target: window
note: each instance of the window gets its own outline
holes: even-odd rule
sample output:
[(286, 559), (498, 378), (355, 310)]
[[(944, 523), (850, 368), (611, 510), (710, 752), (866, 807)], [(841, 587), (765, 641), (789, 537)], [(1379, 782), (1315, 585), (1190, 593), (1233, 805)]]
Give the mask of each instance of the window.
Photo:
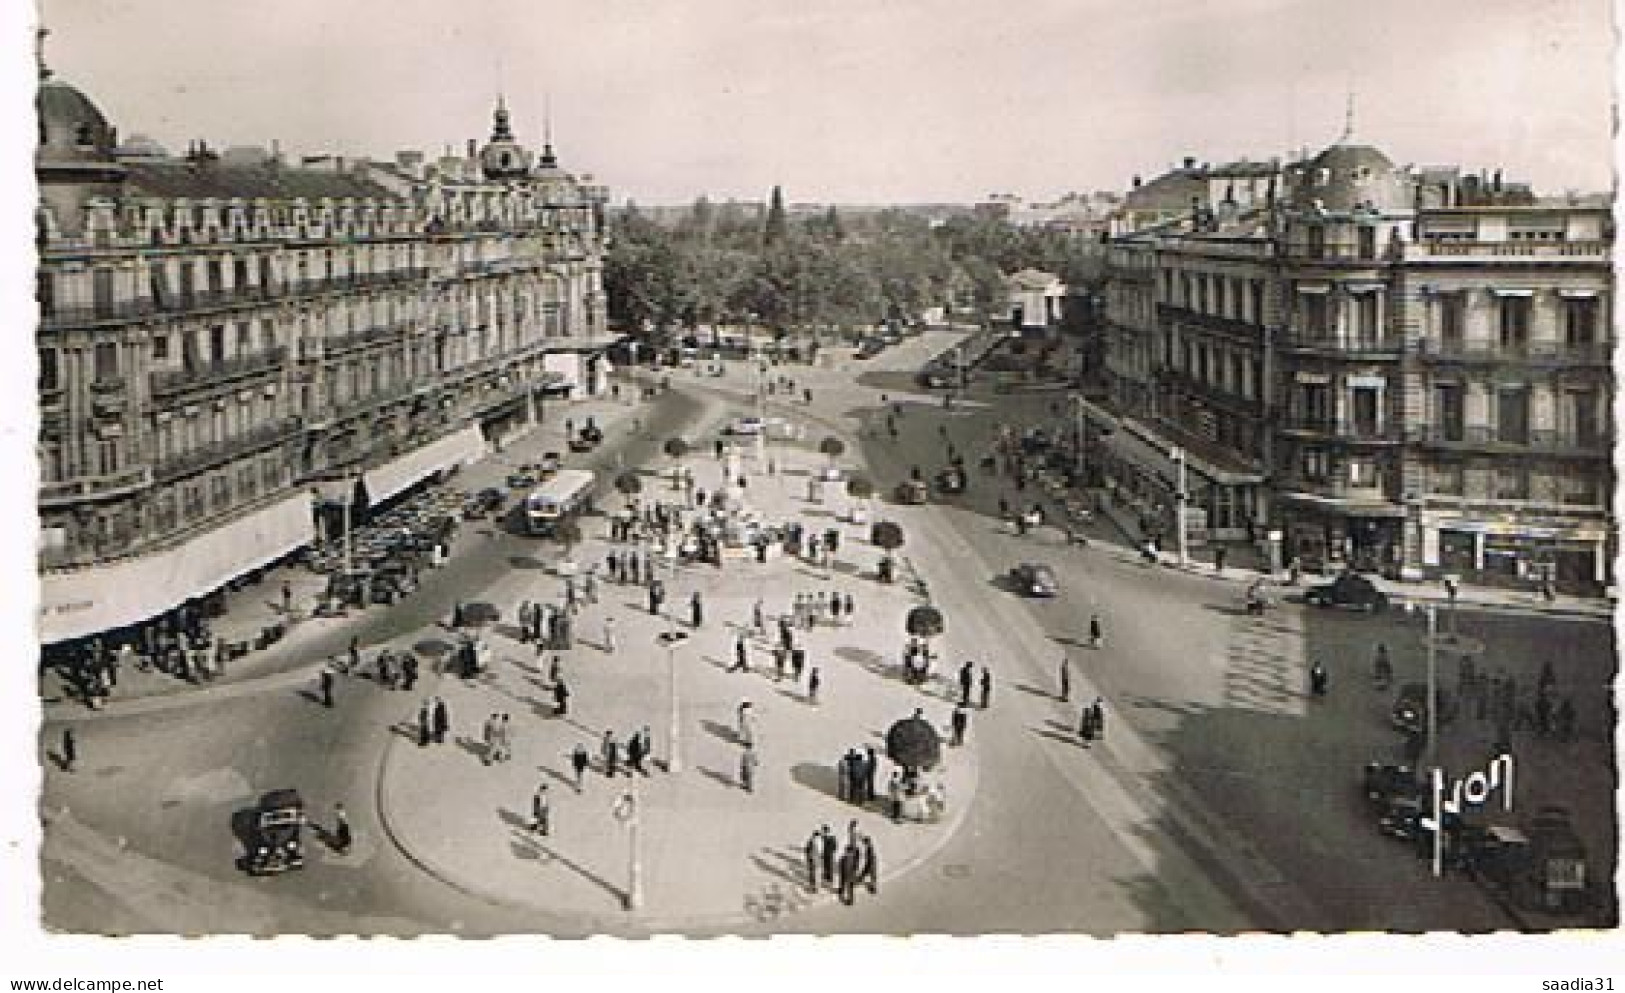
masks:
[(1434, 409), (1433, 414), (1435, 431), (1442, 440), (1451, 441), (1462, 441), (1464, 437), (1464, 399), (1462, 386), (1458, 383), (1440, 383), (1434, 385)]
[(1329, 384), (1320, 383), (1318, 384), (1300, 384), (1300, 395), (1301, 411), (1304, 421), (1311, 425), (1327, 426), (1332, 420), (1331, 392)]
[(1504, 500), (1524, 500), (1528, 498), (1529, 488), (1528, 470), (1522, 467), (1500, 466), (1494, 470), (1495, 499)]
[(1529, 297), (1517, 296), (1509, 296), (1500, 298), (1499, 321), (1499, 339), (1501, 350), (1509, 352), (1522, 352), (1527, 346), (1529, 332), (1531, 301)]
[(55, 280), (52, 272), (38, 271), (36, 277), (36, 296), (42, 317), (47, 319), (55, 315), (56, 305), (54, 289)]
[(98, 381), (110, 381), (116, 379), (118, 375), (118, 348), (115, 342), (103, 342), (96, 345), (94, 351), (94, 378)]
[(1329, 334), (1328, 302), (1323, 294), (1302, 294), (1299, 296), (1303, 323), (1302, 330), (1305, 336), (1314, 339), (1325, 339)]
[(239, 321), (236, 326), (235, 347), (237, 356), (251, 355), (254, 351), (252, 339), (252, 325), (247, 321)]
[(1381, 420), (1379, 403), (1380, 391), (1374, 387), (1357, 387), (1352, 390), (1351, 402), (1354, 433), (1360, 437), (1373, 437), (1381, 431)]
[(53, 391), (61, 388), (61, 384), (57, 349), (38, 349), (39, 367), (39, 389), (46, 391)]
[(1251, 312), (1249, 316), (1252, 322), (1260, 324), (1264, 323), (1264, 285), (1262, 281), (1255, 280), (1250, 283), (1251, 299)]
[(1347, 466), (1349, 487), (1357, 489), (1369, 489), (1380, 488), (1380, 476), (1376, 459), (1367, 457), (1353, 457), (1348, 460)]
[(1597, 339), (1597, 320), (1598, 310), (1596, 298), (1568, 298), (1563, 301), (1563, 315), (1565, 342), (1569, 347), (1585, 347), (1593, 345)]
[(213, 325), (209, 331), (209, 363), (218, 364), (225, 360), (225, 328), (221, 325)]
[(184, 259), (179, 262), (178, 271), (179, 275), (178, 286), (179, 303), (183, 306), (189, 306), (193, 303), (194, 291), (194, 279), (193, 262)]
[(1497, 391), (1497, 440), (1504, 443), (1517, 444), (1527, 444), (1529, 439), (1528, 392), (1522, 387), (1503, 387)]
[(1440, 340), (1449, 348), (1459, 348), (1464, 337), (1464, 300), (1459, 292), (1442, 294), (1438, 299), (1439, 333)]
[(1375, 227), (1362, 225), (1357, 228), (1357, 250), (1359, 259), (1374, 259), (1377, 254), (1377, 232)]
[(96, 449), (98, 474), (104, 476), (111, 476), (120, 471), (121, 460), (120, 455), (119, 442), (110, 440), (104, 440), (97, 443)]
[(1301, 455), (1303, 476), (1307, 480), (1313, 482), (1322, 482), (1326, 480), (1329, 474), (1329, 458), (1324, 451), (1317, 449), (1304, 449)]
[(1443, 495), (1460, 496), (1464, 494), (1464, 473), (1461, 463), (1441, 463), (1432, 467), (1430, 478), (1432, 492)]
[(1562, 413), (1564, 434), (1576, 444), (1589, 447), (1598, 443), (1600, 439), (1599, 427), (1601, 410), (1597, 390), (1590, 388), (1574, 388), (1564, 392)]
[(207, 290), (212, 294), (220, 294), (223, 290), (223, 267), (221, 261), (217, 259), (209, 259), (206, 263)]
[(154, 361), (167, 361), (169, 357), (169, 337), (166, 335), (156, 335), (152, 340), (152, 357)]
[(1374, 292), (1357, 293), (1353, 299), (1355, 322), (1355, 331), (1358, 342), (1363, 345), (1375, 345), (1380, 337), (1380, 296)]
[(259, 283), (262, 293), (269, 293), (274, 284), (272, 262), (270, 256), (262, 256), (259, 260)]
[(240, 292), (246, 291), (249, 283), (249, 266), (246, 259), (236, 259), (233, 263), (233, 277), (234, 289)]
[(1561, 502), (1573, 506), (1598, 506), (1601, 502), (1602, 486), (1596, 474), (1587, 472), (1582, 469), (1561, 475), (1557, 480)]
[(1326, 235), (1324, 227), (1317, 225), (1312, 225), (1307, 230), (1307, 251), (1308, 257), (1315, 259), (1324, 258), (1326, 245)]
[(92, 271), (93, 307), (97, 316), (110, 316), (114, 311), (114, 273), (111, 268), (99, 267)]

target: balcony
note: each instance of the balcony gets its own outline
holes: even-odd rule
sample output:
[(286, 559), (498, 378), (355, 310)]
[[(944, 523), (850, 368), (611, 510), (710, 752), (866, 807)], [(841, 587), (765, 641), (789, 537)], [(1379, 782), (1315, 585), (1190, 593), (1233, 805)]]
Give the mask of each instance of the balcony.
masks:
[(154, 475), (157, 482), (164, 483), (228, 462), (243, 455), (269, 447), (294, 435), (300, 428), (300, 418), (295, 417), (256, 427), (236, 437), (161, 459), (155, 468)]
[(1499, 435), (1493, 427), (1478, 425), (1426, 425), (1413, 427), (1408, 433), (1408, 440), (1428, 447), (1451, 451), (1514, 455), (1519, 454), (1593, 458), (1610, 456), (1613, 441), (1604, 433), (1582, 434), (1549, 430), (1531, 430), (1521, 438)]
[(1606, 264), (1610, 257), (1611, 243), (1607, 241), (1488, 241), (1451, 239), (1447, 240), (1424, 240), (1403, 245), (1403, 259), (1407, 262), (1455, 263), (1462, 260), (1499, 259), (1554, 263), (1594, 262)]
[(1504, 344), (1498, 341), (1470, 340), (1455, 338), (1424, 337), (1417, 340), (1417, 352), (1423, 359), (1437, 362), (1482, 363), (1521, 363), (1540, 366), (1606, 366), (1611, 363), (1614, 343), (1610, 341), (1571, 343), (1548, 340), (1529, 341)]
[(1317, 334), (1296, 329), (1289, 329), (1275, 339), (1281, 351), (1309, 354), (1332, 355), (1343, 358), (1364, 360), (1383, 359), (1400, 359), (1404, 350), (1403, 343), (1399, 339), (1351, 335), (1337, 336), (1329, 333)]
[(153, 372), (151, 380), (151, 390), (155, 397), (174, 395), (190, 390), (217, 386), (235, 379), (279, 369), (286, 362), (287, 348), (280, 346), (256, 353), (206, 364), (187, 369)]
[(1298, 415), (1287, 415), (1278, 425), (1282, 433), (1332, 439), (1357, 443), (1397, 443), (1404, 440), (1404, 433), (1391, 423), (1380, 425)]
[(389, 403), (413, 396), (416, 392), (416, 383), (407, 384), (389, 387), (379, 392), (337, 403), (319, 411), (310, 411), (303, 426), (304, 430), (316, 432), (326, 430), (339, 422)]
[(50, 509), (88, 499), (106, 499), (143, 489), (151, 484), (152, 476), (148, 469), (143, 466), (104, 476), (82, 476), (72, 480), (52, 483), (44, 483), (40, 486), (38, 501), (41, 508)]

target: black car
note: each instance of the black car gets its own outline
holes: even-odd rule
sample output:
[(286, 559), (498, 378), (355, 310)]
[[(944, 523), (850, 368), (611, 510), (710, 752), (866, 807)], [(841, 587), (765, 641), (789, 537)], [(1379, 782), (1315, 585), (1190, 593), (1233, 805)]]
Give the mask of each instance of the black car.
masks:
[(1389, 813), (1394, 801), (1419, 799), (1423, 793), (1422, 785), (1412, 767), (1408, 765), (1373, 761), (1365, 765), (1362, 780), (1363, 789), (1367, 801), (1375, 814), (1381, 815)]
[(1022, 595), (1034, 597), (1053, 597), (1059, 594), (1059, 585), (1053, 570), (1047, 565), (1031, 562), (1018, 564), (1010, 572), (1011, 582)]
[(1354, 573), (1344, 573), (1331, 582), (1311, 587), (1305, 594), (1305, 603), (1325, 607), (1342, 607), (1374, 612), (1386, 610), (1389, 605), (1389, 597), (1367, 578)]
[(265, 794), (261, 799), (253, 821), (253, 842), (246, 861), (246, 870), (253, 875), (272, 875), (303, 867), (305, 859), (302, 831), (306, 823), (305, 803), (296, 789), (279, 789)]

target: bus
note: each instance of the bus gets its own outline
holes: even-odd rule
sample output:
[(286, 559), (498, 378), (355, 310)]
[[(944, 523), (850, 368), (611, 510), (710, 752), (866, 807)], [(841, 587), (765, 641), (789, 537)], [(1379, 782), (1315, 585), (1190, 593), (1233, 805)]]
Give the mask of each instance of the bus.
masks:
[(524, 524), (528, 534), (540, 536), (551, 536), (563, 521), (590, 507), (595, 478), (591, 471), (578, 469), (561, 469), (531, 492), (523, 503)]

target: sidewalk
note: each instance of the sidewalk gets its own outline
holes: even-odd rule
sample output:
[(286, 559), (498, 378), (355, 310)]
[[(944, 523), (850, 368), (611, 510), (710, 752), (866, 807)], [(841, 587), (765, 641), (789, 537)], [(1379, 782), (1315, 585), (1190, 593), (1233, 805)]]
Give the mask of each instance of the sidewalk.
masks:
[[(973, 799), (977, 778), (973, 749), (945, 746), (951, 705), (944, 686), (912, 687), (895, 679), (905, 613), (916, 602), (901, 585), (883, 586), (869, 577), (880, 551), (866, 545), (866, 529), (837, 523), (830, 505), (807, 504), (803, 480), (823, 456), (782, 444), (773, 452), (779, 475), (769, 478), (747, 459), (747, 500), (768, 519), (842, 530), (842, 548), (829, 575), (786, 556), (664, 570), (668, 617), (650, 616), (643, 587), (599, 583), (599, 600), (577, 615), (577, 647), (560, 655), (571, 698), (567, 716), (556, 716), (547, 671), (551, 657), (518, 642), (507, 623), (496, 624), (494, 663), (477, 681), (433, 677), (422, 689), (446, 701), (454, 729), (446, 744), (419, 748), (415, 733), (420, 696), (401, 694), (400, 720), (385, 759), (377, 797), (381, 819), (397, 846), (422, 868), (459, 889), (508, 906), (564, 913), (602, 931), (671, 930), (764, 921), (834, 895), (807, 891), (803, 847), (812, 832), (827, 823), (844, 848), (849, 821), (876, 842), (882, 882), (916, 865), (945, 842)], [(948, 813), (940, 823), (892, 823), (876, 803), (866, 810), (837, 799), (835, 762), (851, 747), (874, 746), (881, 759), (876, 787), (883, 793), (891, 771), (883, 734), (917, 708), (943, 733)], [(805, 683), (776, 679), (768, 638), (750, 639), (751, 672), (730, 673), (736, 635), (761, 597), (771, 635), (796, 594), (824, 589), (850, 594), (858, 606), (852, 623), (798, 635), (823, 679), (817, 705), (808, 701)], [(650, 727), (655, 753), (648, 777), (636, 777), (644, 902), (640, 911), (627, 911), (630, 838), (611, 810), (635, 779), (605, 780), (599, 746), (606, 729), (621, 743), (643, 726)], [(563, 581), (550, 572), (514, 571), (483, 595), (508, 621), (521, 599), (562, 601)], [(738, 785), (737, 706), (751, 700), (760, 762), (754, 794)], [(675, 627), (691, 635), (672, 654), (679, 700), (681, 762), (675, 775), (666, 771), (670, 753), (670, 669), (657, 635)], [(492, 712), (508, 713), (515, 729), (512, 762), (482, 765), (482, 725)], [(545, 837), (530, 832), (531, 797), (542, 782), (552, 798), (552, 833)], [(721, 480), (721, 465), (708, 454), (688, 458), (698, 486), (712, 490)], [(591, 525), (576, 561), (599, 563), (611, 546)], [(578, 795), (568, 757), (579, 742), (593, 759)], [(688, 596), (697, 589), (705, 602), (705, 626), (688, 628)], [(616, 652), (603, 650), (603, 618), (614, 616)], [(446, 635), (432, 633), (411, 645), (421, 652)], [(645, 499), (671, 491), (645, 489)]]
[[(118, 711), (121, 704), (153, 698), (194, 694), (276, 676), (293, 668), (308, 668), (323, 660), (311, 657), (308, 646), (322, 637), (354, 627), (390, 608), (374, 606), (339, 617), (313, 617), (309, 611), (327, 588), (328, 577), (299, 564), (286, 564), (268, 571), (260, 582), (225, 594), (226, 613), (209, 620), (213, 633), (228, 642), (246, 641), (252, 646), (266, 626), (286, 624), (286, 634), (274, 644), (226, 663), (223, 673), (205, 682), (190, 683), (156, 669), (145, 672), (123, 665), (107, 711)], [(644, 405), (631, 399), (638, 393), (622, 384), (622, 402), (599, 397), (546, 407), (543, 421), (507, 441), (502, 452), (488, 452), (480, 461), (464, 466), (443, 485), (459, 492), (493, 486), (504, 488), (506, 477), (519, 463), (536, 460), (545, 450), (565, 453), (564, 422), (568, 417), (579, 427), (591, 416), (606, 430), (640, 414)], [(61, 677), (52, 670), (41, 675), (41, 693), (47, 717), (92, 714), (76, 698), (70, 697)], [(489, 522), (461, 525), (450, 551), (453, 562), (486, 539)], [(290, 588), (292, 613), (282, 612), (282, 584)]]

